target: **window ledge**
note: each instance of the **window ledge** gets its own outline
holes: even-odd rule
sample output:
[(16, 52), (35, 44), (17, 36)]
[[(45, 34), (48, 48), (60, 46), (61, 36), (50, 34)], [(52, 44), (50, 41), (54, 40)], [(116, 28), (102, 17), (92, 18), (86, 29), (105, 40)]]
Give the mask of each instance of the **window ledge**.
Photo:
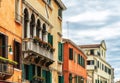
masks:
[(58, 61), (59, 64), (63, 64), (63, 62), (59, 60)]
[(58, 18), (61, 22), (62, 20), (62, 19), (59, 15)]
[(56, 33), (61, 37), (64, 36), (59, 32)]

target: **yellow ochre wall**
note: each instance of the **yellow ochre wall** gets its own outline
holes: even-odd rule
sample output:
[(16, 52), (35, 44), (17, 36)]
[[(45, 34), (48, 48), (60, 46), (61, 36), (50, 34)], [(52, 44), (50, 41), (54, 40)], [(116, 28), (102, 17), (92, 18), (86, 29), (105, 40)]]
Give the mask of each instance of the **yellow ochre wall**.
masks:
[[(13, 49), (13, 40), (15, 39), (17, 41), (21, 43), (22, 32), (22, 28), (21, 24), (17, 23), (15, 20), (15, 0), (1, 0), (0, 5), (0, 33), (4, 34), (4, 35), (8, 36), (8, 45), (11, 45)], [(22, 71), (18, 69), (15, 69), (14, 67), (14, 75), (9, 79), (7, 79), (7, 81), (14, 82), (18, 82), (20, 83), (22, 78), (21, 77)], [(14, 56), (9, 54), (8, 52), (8, 59), (14, 60), (13, 59)]]

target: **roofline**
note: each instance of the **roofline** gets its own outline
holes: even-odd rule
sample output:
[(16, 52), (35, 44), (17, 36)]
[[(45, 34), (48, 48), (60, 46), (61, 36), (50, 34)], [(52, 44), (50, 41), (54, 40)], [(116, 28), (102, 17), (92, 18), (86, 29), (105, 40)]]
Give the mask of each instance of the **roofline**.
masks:
[(81, 48), (72, 41), (68, 39), (64, 39), (63, 37), (62, 41), (63, 39), (63, 43), (70, 43), (71, 44), (84, 54), (87, 59), (87, 56)]
[(68, 9), (66, 7), (61, 0), (53, 0), (64, 10)]

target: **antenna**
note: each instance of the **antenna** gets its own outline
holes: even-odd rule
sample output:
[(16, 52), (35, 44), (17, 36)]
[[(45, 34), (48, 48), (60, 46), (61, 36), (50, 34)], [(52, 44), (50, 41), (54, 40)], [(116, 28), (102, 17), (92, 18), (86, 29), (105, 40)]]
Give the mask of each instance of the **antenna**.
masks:
[(67, 36), (69, 40), (69, 21), (66, 22), (67, 26)]

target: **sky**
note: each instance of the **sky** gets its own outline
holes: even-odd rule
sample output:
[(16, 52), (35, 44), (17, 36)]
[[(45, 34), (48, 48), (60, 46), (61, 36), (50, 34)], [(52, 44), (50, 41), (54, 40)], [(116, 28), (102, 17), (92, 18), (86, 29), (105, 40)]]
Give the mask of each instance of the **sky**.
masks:
[(67, 8), (68, 9), (63, 12), (63, 36), (64, 38), (68, 38), (72, 40), (74, 42), (79, 45), (86, 44), (94, 44), (98, 43), (98, 44), (103, 40), (105, 40), (107, 49), (107, 62), (113, 67), (115, 71), (114, 70), (115, 76), (115, 81), (119, 80), (120, 78), (120, 0), (62, 0), (65, 5), (66, 5)]

